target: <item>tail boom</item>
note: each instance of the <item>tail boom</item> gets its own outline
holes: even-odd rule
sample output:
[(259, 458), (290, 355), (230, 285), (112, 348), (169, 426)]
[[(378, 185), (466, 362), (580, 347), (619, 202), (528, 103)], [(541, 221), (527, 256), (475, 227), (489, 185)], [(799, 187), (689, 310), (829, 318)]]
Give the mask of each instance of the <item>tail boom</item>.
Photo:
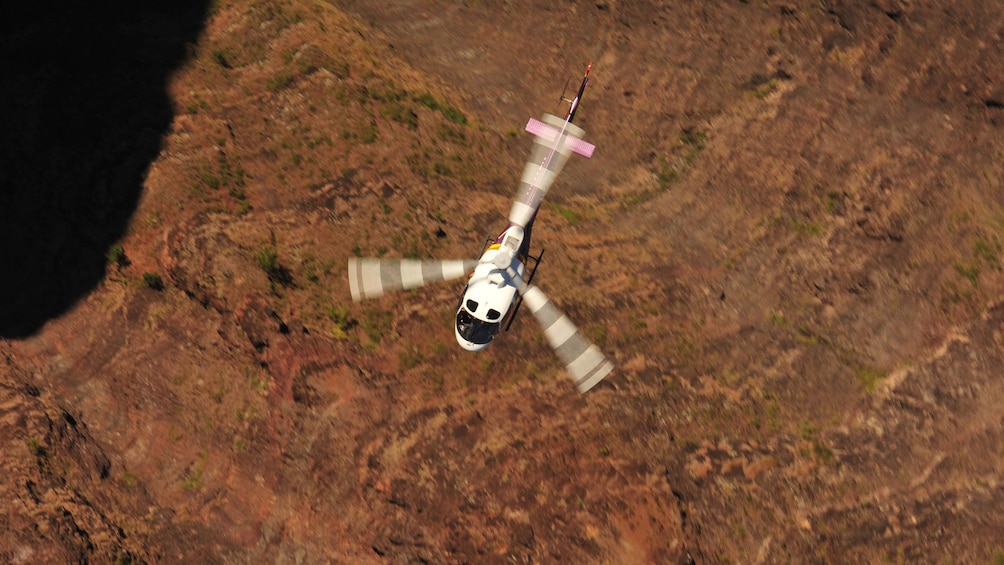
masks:
[(533, 149), (524, 169), (518, 193), (510, 212), (509, 222), (516, 225), (526, 226), (533, 217), (554, 180), (560, 172), (572, 153), (588, 156), (592, 155), (594, 146), (582, 140), (585, 133), (583, 129), (574, 124), (550, 114), (545, 114), (540, 121), (531, 119), (526, 129), (535, 135)]

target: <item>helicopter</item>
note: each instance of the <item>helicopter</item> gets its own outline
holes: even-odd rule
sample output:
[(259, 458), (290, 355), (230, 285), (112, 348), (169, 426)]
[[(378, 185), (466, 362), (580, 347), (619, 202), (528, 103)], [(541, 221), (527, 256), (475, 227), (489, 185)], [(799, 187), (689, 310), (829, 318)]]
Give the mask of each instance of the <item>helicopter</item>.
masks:
[(589, 80), (590, 61), (574, 99), (560, 98), (570, 105), (564, 119), (545, 113), (541, 120), (530, 119), (524, 130), (534, 135), (534, 145), (523, 171), (517, 196), (508, 215), (508, 225), (501, 233), (485, 242), (479, 259), (437, 260), (349, 257), (348, 274), (351, 295), (354, 301), (381, 296), (388, 291), (417, 288), (433, 282), (456, 279), (468, 275), (469, 279), (458, 303), (454, 333), (459, 346), (468, 351), (482, 351), (499, 336), (502, 329), (508, 330), (524, 301), (540, 325), (549, 343), (561, 360), (578, 391), (583, 394), (597, 384), (613, 370), (613, 364), (577, 328), (532, 281), (543, 255), (543, 249), (535, 256), (530, 254), (531, 231), (543, 199), (558, 174), (573, 153), (590, 159), (596, 147), (583, 140), (584, 130), (572, 123)]

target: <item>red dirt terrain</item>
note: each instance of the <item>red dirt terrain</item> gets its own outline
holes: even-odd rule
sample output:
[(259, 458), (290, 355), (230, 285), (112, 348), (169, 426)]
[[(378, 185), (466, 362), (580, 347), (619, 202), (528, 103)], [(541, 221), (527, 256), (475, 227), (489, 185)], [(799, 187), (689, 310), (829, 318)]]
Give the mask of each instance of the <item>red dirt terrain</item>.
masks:
[[(0, 320), (0, 561), (14, 563), (553, 563), (1004, 562), (1004, 275), (1004, 4), (977, 1), (605, 2), (316, 2), (312, 0), (222, 1), (207, 5), (145, 7), (134, 13), (28, 15), (3, 40), (5, 60), (18, 60), (0, 93), (6, 113), (0, 243), (9, 250)], [(349, 256), (466, 258), (502, 228), (531, 142), (522, 129), (528, 117), (562, 110), (557, 95), (592, 60), (594, 73), (576, 120), (598, 148), (592, 160), (573, 157), (550, 192), (533, 231), (535, 247), (547, 250), (535, 281), (618, 366), (594, 390), (579, 396), (529, 315), (483, 353), (468, 354), (453, 343), (453, 309), (463, 284), (446, 283), (358, 304), (351, 303), (344, 267)], [(27, 47), (48, 41), (63, 55), (54, 59)]]

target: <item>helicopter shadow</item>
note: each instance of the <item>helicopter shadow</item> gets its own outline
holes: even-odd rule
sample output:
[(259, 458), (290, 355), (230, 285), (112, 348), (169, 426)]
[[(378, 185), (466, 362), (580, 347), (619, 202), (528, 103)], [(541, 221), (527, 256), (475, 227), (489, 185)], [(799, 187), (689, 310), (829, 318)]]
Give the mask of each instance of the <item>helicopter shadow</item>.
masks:
[(41, 0), (3, 8), (0, 20), (0, 59), (5, 63), (0, 85), (0, 277), (0, 338), (22, 338), (34, 334), (49, 320), (67, 311), (101, 281), (108, 267), (108, 248), (122, 237), (137, 206), (147, 170), (158, 154), (174, 114), (166, 87), (170, 76), (190, 55), (208, 12), (208, 0), (154, 0), (149, 2), (67, 3)]

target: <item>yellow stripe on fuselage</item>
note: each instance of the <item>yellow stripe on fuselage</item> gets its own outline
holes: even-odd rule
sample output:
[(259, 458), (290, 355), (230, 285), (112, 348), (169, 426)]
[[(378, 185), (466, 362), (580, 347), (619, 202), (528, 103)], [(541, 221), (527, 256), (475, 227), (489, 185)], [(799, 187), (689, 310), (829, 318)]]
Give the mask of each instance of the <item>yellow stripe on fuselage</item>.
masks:
[[(491, 244), (486, 250), (487, 253), (487, 251), (496, 250), (500, 249), (501, 245), (502, 244)], [(518, 255), (518, 258), (521, 264), (525, 265), (526, 261), (525, 256), (521, 255)]]

